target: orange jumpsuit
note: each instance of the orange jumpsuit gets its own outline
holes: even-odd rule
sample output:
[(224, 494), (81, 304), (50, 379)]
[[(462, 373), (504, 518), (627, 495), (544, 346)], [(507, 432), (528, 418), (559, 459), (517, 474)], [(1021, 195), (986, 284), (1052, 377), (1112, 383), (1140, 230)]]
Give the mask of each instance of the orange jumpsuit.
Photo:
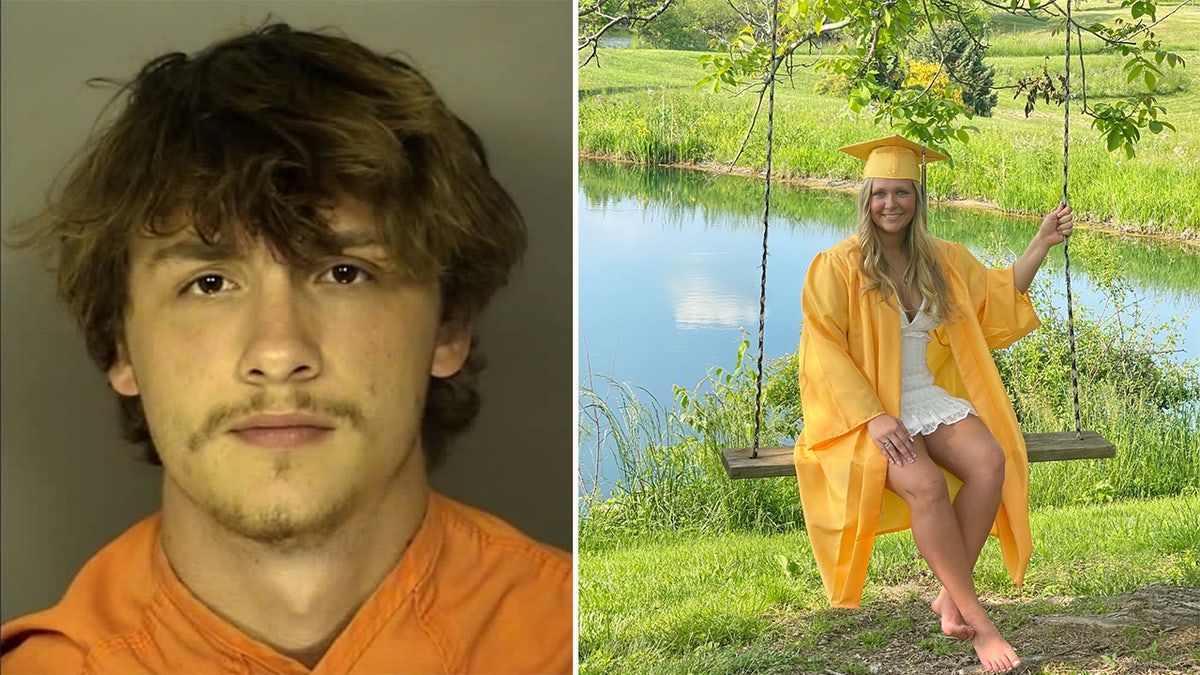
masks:
[[(861, 253), (856, 235), (817, 255), (809, 270), (802, 293), (803, 325), (800, 344), (800, 391), (805, 425), (795, 448), (795, 461), (806, 526), (827, 595), (833, 607), (859, 607), (875, 535), (910, 528), (908, 505), (885, 486), (888, 462), (867, 432), (866, 422), (882, 413), (900, 417), (901, 373), (899, 309), (883, 302), (879, 289), (861, 293), (867, 283), (860, 270)], [(1016, 291), (1011, 268), (989, 271), (961, 245), (937, 239), (938, 256), (949, 288), (951, 302), (966, 315), (965, 320), (944, 322), (931, 341), (926, 356), (936, 383), (954, 396), (969, 400), (1003, 449), (1007, 462), (1000, 507), (991, 533), (999, 539), (1003, 560), (1012, 579), (1020, 586), (1032, 549), (1028, 510), (1028, 467), (1024, 438), (989, 350), (1008, 346), (1041, 325), (1026, 294)], [(946, 473), (952, 497), (962, 483)]]
[(246, 635), (202, 604), (176, 577), (159, 543), (160, 513), (139, 522), (100, 551), (82, 568), (57, 606), (9, 622), (0, 629), (0, 666), (4, 673), (480, 673), (571, 673), (573, 664), (572, 563), (569, 553), (534, 542), (494, 516), (431, 493), (425, 519), (396, 566), (359, 610), (313, 670)]

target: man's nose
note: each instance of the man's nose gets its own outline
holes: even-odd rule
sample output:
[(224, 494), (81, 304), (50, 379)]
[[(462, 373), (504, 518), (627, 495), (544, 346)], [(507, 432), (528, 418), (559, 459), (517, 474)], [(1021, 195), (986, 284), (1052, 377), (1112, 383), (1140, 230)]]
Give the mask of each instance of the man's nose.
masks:
[(317, 329), (310, 307), (311, 299), (305, 297), (285, 267), (263, 275), (246, 307), (247, 337), (239, 367), (240, 375), (244, 380), (256, 384), (281, 384), (308, 381), (321, 373), (320, 352), (315, 333)]

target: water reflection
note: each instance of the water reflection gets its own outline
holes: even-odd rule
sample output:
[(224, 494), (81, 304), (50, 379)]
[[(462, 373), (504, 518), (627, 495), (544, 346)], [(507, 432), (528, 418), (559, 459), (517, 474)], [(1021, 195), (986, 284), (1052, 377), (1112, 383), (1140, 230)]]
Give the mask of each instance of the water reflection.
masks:
[[(696, 269), (690, 269), (684, 275), (667, 280), (669, 294), (671, 298), (676, 328), (680, 330), (699, 330), (715, 328), (735, 329), (757, 323), (758, 318), (758, 299), (734, 288), (721, 288), (718, 281), (707, 277), (705, 272), (714, 265), (707, 259)], [(718, 256), (728, 254), (714, 253), (691, 253), (687, 258)]]

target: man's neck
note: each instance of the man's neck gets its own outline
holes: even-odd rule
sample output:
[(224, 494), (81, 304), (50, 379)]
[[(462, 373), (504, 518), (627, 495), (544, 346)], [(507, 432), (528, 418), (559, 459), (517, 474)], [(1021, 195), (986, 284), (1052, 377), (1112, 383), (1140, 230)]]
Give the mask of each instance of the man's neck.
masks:
[(286, 549), (254, 542), (224, 529), (185, 494), (169, 476), (164, 477), (162, 545), (176, 575), (198, 600), (243, 632), (312, 669), (349, 623), (357, 611), (393, 569), (424, 519), (429, 494), (423, 463), (419, 460), (407, 462), (384, 494), (359, 504), (337, 530), (319, 542)]

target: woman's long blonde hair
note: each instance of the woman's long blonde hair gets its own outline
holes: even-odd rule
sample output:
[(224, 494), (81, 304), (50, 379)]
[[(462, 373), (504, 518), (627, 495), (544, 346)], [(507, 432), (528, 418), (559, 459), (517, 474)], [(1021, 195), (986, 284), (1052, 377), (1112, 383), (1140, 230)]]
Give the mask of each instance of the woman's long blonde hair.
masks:
[[(950, 302), (948, 286), (936, 254), (935, 240), (928, 229), (924, 196), (920, 182), (913, 180), (913, 186), (917, 197), (914, 217), (907, 230), (904, 243), (909, 253), (908, 269), (904, 272), (905, 278), (911, 279), (927, 302), (926, 312), (941, 322), (959, 314)], [(870, 214), (870, 201), (873, 190), (873, 178), (867, 178), (860, 189), (857, 207), (857, 233), (862, 254), (861, 269), (870, 284), (863, 288), (864, 292), (878, 288), (886, 302), (899, 308), (900, 303), (878, 235)]]

